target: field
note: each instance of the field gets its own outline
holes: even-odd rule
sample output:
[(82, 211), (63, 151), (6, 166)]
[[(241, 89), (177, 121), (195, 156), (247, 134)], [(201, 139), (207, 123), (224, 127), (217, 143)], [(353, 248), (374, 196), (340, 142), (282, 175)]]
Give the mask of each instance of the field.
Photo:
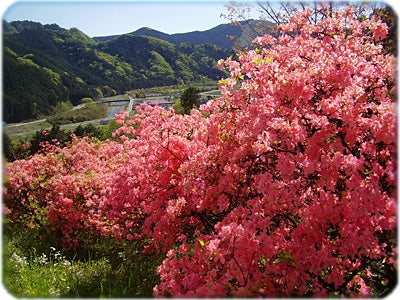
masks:
[(127, 243), (117, 245), (106, 240), (99, 241), (90, 249), (85, 249), (80, 252), (61, 251), (52, 246), (51, 240), (45, 241), (34, 241), (34, 235), (14, 231), (10, 232), (6, 224), (3, 239), (3, 284), (7, 291), (12, 295), (19, 298), (29, 297), (152, 297), (152, 287), (158, 283), (158, 277), (155, 272), (156, 268), (161, 262), (164, 257), (155, 255), (145, 255), (131, 250), (132, 248)]

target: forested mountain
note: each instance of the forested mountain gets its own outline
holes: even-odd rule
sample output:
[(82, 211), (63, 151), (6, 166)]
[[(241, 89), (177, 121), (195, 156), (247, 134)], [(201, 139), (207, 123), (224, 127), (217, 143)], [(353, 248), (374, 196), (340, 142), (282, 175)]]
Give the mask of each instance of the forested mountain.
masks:
[(58, 102), (68, 100), (77, 105), (81, 98), (89, 96), (95, 98), (123, 92), (131, 89), (190, 82), (205, 78), (217, 79), (225, 75), (216, 66), (217, 60), (232, 55), (232, 50), (224, 49), (212, 44), (196, 44), (182, 43), (174, 44), (156, 37), (125, 34), (103, 42), (96, 41), (76, 28), (64, 29), (55, 24), (47, 25), (29, 21), (17, 21), (9, 23), (3, 21), (3, 115), (4, 122), (18, 122), (23, 120), (36, 118), (43, 114), (49, 114)]
[[(276, 26), (272, 23), (267, 21), (248, 20), (246, 21), (242, 21), (235, 25), (233, 24), (221, 24), (208, 30), (202, 31), (195, 31), (186, 33), (168, 34), (146, 27), (141, 28), (131, 33), (132, 35), (141, 36), (149, 36), (159, 38), (174, 44), (186, 43), (197, 44), (213, 44), (226, 49), (232, 49), (236, 40), (241, 45), (248, 45), (254, 36), (253, 29), (262, 27), (265, 31), (269, 31)], [(93, 39), (99, 42), (110, 41), (120, 36), (114, 34), (113, 36), (95, 37)]]

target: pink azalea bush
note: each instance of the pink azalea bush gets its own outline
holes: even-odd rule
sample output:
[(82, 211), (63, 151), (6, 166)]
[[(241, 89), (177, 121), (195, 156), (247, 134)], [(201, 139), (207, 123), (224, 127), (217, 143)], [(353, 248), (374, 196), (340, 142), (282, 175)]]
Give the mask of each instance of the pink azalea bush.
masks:
[(78, 246), (78, 236), (83, 231), (96, 231), (104, 233), (109, 231), (110, 226), (108, 221), (104, 221), (104, 213), (101, 206), (102, 200), (107, 195), (106, 180), (114, 170), (121, 162), (121, 145), (117, 143), (92, 143), (86, 138), (79, 140), (75, 138), (72, 143), (62, 149), (56, 146), (46, 146), (47, 154), (36, 154), (27, 160), (19, 160), (6, 166), (6, 182), (4, 192), (4, 202), (6, 206), (7, 216), (15, 223), (21, 223), (29, 230), (45, 227), (60, 237), (63, 247), (67, 249), (72, 249)]
[[(394, 233), (396, 222), (396, 173), (395, 114), (393, 88), (395, 80), (394, 57), (383, 54), (379, 41), (385, 37), (388, 27), (376, 19), (358, 21), (350, 7), (314, 24), (308, 24), (309, 10), (293, 16), (288, 24), (279, 25), (279, 38), (268, 35), (255, 39), (256, 49), (242, 52), (236, 60), (229, 58), (218, 63), (230, 72), (230, 77), (220, 81), (221, 98), (210, 101), (188, 115), (182, 116), (158, 107), (140, 106), (132, 119), (124, 112), (116, 118), (121, 127), (114, 133), (120, 141), (92, 142), (76, 139), (64, 149), (52, 149), (49, 154), (38, 154), (27, 160), (6, 165), (5, 203), (10, 218), (27, 226), (45, 226), (60, 232), (66, 247), (78, 247), (77, 232), (84, 230), (112, 236), (117, 240), (143, 240), (144, 252), (159, 251), (166, 253), (166, 258), (157, 270), (162, 282), (153, 289), (156, 296), (322, 296), (331, 295), (366, 296), (371, 295), (373, 264), (384, 260), (387, 265), (395, 264)], [(36, 211), (43, 215), (41, 223), (34, 220)]]

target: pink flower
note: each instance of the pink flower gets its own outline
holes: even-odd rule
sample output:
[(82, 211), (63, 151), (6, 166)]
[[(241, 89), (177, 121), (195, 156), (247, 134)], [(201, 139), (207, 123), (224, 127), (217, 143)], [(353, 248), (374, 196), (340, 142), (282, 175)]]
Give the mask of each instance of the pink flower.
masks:
[(388, 29), (386, 24), (382, 23), (379, 23), (375, 26), (371, 28), (374, 37), (376, 41), (384, 39), (387, 35), (388, 33)]

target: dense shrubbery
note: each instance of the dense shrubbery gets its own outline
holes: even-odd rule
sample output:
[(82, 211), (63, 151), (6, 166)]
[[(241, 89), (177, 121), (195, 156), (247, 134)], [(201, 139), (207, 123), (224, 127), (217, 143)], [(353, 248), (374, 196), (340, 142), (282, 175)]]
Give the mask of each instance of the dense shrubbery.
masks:
[(18, 139), (11, 139), (8, 135), (3, 132), (3, 154), (5, 159), (10, 162), (20, 159), (27, 159), (32, 155), (38, 153), (43, 153), (43, 147), (46, 145), (55, 145), (61, 148), (65, 147), (71, 141), (73, 136), (83, 138), (81, 137), (86, 137), (97, 140), (104, 140), (112, 138), (112, 134), (119, 125), (113, 119), (106, 125), (100, 126), (90, 123), (83, 125), (78, 125), (73, 131), (62, 129), (59, 124), (53, 124), (52, 128), (48, 130), (39, 130), (34, 133), (32, 137), (26, 137), (22, 140)]
[(83, 243), (90, 243), (86, 236), (108, 236), (120, 241), (137, 241), (143, 253), (164, 252), (167, 256), (157, 270), (162, 282), (154, 288), (154, 295), (195, 296), (356, 296), (379, 295), (389, 292), (395, 284), (396, 170), (395, 122), (393, 89), (395, 77), (394, 58), (383, 53), (379, 42), (387, 34), (387, 27), (374, 18), (358, 22), (351, 7), (313, 24), (308, 24), (309, 10), (292, 16), (290, 23), (279, 25), (279, 39), (268, 35), (256, 39), (257, 48), (242, 53), (237, 60), (220, 61), (220, 66), (228, 69), (231, 77), (219, 82), (223, 95), (187, 115), (179, 115), (159, 107), (139, 106), (133, 120), (124, 112), (116, 120), (122, 126), (114, 132), (120, 141), (91, 142), (86, 138), (73, 140), (66, 148), (48, 147), (47, 153), (6, 165), (7, 179), (4, 198), (9, 220), (30, 230), (42, 228), (66, 249), (76, 249)]

